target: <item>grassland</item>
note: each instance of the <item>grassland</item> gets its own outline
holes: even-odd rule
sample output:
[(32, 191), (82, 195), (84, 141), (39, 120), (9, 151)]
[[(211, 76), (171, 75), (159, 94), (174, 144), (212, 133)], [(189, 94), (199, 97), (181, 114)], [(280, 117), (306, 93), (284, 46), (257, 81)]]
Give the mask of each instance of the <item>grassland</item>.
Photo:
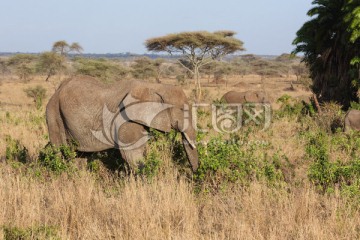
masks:
[[(229, 77), (227, 84), (210, 84), (204, 79), (204, 101), (211, 102), (230, 90), (265, 90), (273, 101), (275, 111), (270, 129), (261, 132), (255, 127), (245, 129), (235, 136), (220, 136), (212, 134), (203, 137), (209, 140), (208, 146), (198, 146), (202, 166), (197, 174), (191, 174), (187, 165), (173, 156), (182, 151), (165, 136), (159, 136), (149, 144), (147, 161), (152, 164), (146, 171), (135, 176), (127, 174), (119, 168), (108, 168), (99, 160), (114, 161), (119, 157), (93, 156), (87, 158), (80, 156), (65, 161), (65, 167), (56, 172), (39, 158), (39, 154), (48, 142), (48, 137), (43, 107), (37, 110), (32, 99), (26, 96), (24, 89), (40, 85), (47, 90), (46, 102), (61, 81), (58, 77), (48, 82), (38, 76), (25, 84), (12, 76), (1, 79), (0, 87), (0, 238), (9, 239), (358, 239), (360, 234), (359, 204), (360, 200), (360, 139), (359, 134), (343, 134), (339, 123), (332, 132), (331, 127), (336, 119), (341, 119), (344, 113), (334, 105), (323, 106), (327, 115), (319, 116), (295, 100), (276, 103), (276, 99), (285, 94), (305, 101), (311, 94), (298, 84), (294, 90), (289, 90), (295, 76), (262, 79), (255, 75)], [(225, 142), (230, 138), (243, 139), (245, 144), (218, 146), (210, 143), (213, 138)], [(192, 84), (183, 86), (187, 95), (191, 98)], [(174, 79), (166, 79), (164, 83), (177, 84)], [(22, 159), (23, 151), (26, 156)]]

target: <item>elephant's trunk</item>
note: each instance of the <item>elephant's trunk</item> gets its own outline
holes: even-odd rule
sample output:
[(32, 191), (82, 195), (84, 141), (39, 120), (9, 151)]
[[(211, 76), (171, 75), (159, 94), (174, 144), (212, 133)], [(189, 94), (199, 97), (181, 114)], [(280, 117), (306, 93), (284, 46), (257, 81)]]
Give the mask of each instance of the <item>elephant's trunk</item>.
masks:
[(188, 158), (193, 171), (194, 173), (198, 168), (199, 164), (198, 153), (196, 147), (196, 135), (195, 130), (190, 127), (188, 127), (192, 129), (187, 129), (186, 131), (182, 132), (183, 144)]

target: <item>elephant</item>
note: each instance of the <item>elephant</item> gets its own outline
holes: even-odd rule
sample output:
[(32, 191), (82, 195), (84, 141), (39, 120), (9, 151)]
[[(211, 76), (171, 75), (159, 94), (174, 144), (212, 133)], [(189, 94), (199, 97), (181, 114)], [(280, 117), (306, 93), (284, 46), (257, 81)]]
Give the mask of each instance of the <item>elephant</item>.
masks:
[(238, 117), (239, 120), (238, 125), (245, 125), (249, 123), (254, 123), (257, 125), (263, 125), (265, 129), (269, 127), (271, 122), (271, 107), (270, 102), (267, 97), (265, 93), (261, 91), (244, 91), (246, 92), (229, 91), (222, 96), (221, 101), (227, 104), (232, 105), (237, 105), (237, 113), (241, 112), (241, 118), (239, 114)]
[(352, 130), (360, 131), (360, 110), (351, 109), (353, 110), (349, 110), (345, 116), (344, 123), (344, 128), (345, 132), (348, 132)]
[(141, 167), (141, 160), (145, 155), (146, 143), (149, 138), (149, 127), (164, 132), (168, 132), (173, 129), (181, 133), (184, 148), (192, 169), (195, 173), (199, 165), (198, 155), (196, 147), (196, 133), (192, 123), (192, 112), (189, 108), (188, 100), (183, 90), (179, 87), (163, 84), (142, 82), (134, 80), (122, 81), (112, 84), (105, 84), (92, 77), (82, 76), (77, 76), (64, 81), (50, 99), (46, 107), (46, 118), (51, 145), (64, 145), (70, 140), (74, 140), (77, 146), (77, 150), (81, 152), (95, 152), (113, 148), (119, 148), (122, 157), (129, 165), (131, 169)]
[(229, 91), (223, 95), (222, 100), (226, 102), (227, 103), (239, 104), (248, 103), (269, 103), (269, 101), (264, 92), (258, 91), (251, 91), (241, 92), (233, 91)]

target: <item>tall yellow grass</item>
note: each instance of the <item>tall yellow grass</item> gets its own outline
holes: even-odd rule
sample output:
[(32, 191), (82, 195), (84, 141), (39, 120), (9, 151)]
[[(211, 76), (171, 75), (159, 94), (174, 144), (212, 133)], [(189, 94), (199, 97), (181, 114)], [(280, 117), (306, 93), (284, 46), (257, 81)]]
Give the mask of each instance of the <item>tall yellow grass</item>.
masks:
[(110, 177), (108, 182), (98, 182), (89, 172), (83, 171), (76, 177), (70, 177), (65, 174), (59, 177), (41, 180), (22, 176), (11, 167), (5, 164), (0, 165), (0, 226), (27, 228), (37, 226), (52, 226), (56, 228), (58, 236), (62, 239), (356, 239), (359, 235), (360, 218), (357, 211), (351, 211), (337, 194), (330, 197), (318, 194), (309, 186), (273, 189), (263, 184), (255, 182), (245, 189), (234, 186), (229, 190), (211, 194), (195, 194), (191, 183), (179, 175), (176, 170), (169, 169), (168, 173), (150, 182), (130, 177), (123, 182)]

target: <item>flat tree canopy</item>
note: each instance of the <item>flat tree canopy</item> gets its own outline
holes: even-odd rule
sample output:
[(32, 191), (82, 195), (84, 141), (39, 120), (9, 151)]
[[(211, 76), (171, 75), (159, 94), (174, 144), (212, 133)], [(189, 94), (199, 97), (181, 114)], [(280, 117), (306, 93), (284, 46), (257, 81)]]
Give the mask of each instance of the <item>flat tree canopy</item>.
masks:
[(158, 52), (165, 51), (171, 54), (175, 53), (188, 54), (198, 54), (198, 57), (210, 57), (214, 59), (240, 50), (244, 50), (242, 46), (243, 42), (233, 37), (233, 35), (236, 33), (231, 31), (220, 31), (212, 33), (204, 31), (199, 31), (195, 32), (186, 32), (166, 35), (166, 36), (149, 39), (145, 43), (148, 50)]
[[(149, 51), (160, 52), (167, 52), (171, 55), (176, 54), (180, 54), (186, 59), (179, 59), (179, 63), (185, 68), (194, 74), (195, 77), (196, 93), (198, 101), (201, 95), (201, 87), (199, 79), (199, 69), (203, 66), (228, 54), (235, 53), (233, 52), (244, 50), (243, 46), (243, 42), (233, 37), (236, 33), (232, 31), (217, 31), (212, 33), (205, 31), (197, 31), (193, 32), (186, 32), (171, 34), (165, 36), (148, 39), (145, 43), (146, 47)], [(184, 60), (190, 63), (191, 68), (187, 67), (183, 62)]]

